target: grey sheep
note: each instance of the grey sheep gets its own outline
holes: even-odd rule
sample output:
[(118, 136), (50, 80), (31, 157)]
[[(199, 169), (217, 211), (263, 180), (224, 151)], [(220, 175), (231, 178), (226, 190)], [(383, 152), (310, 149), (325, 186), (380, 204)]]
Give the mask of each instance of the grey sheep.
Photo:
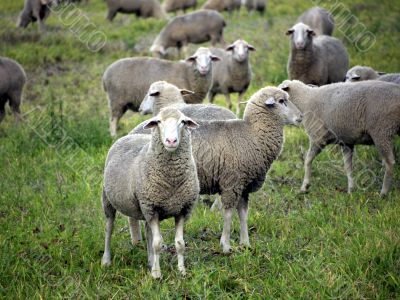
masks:
[(218, 11), (218, 12), (227, 11), (231, 13), (235, 10), (239, 10), (240, 8), (240, 1), (234, 0), (207, 0), (202, 7), (204, 9), (208, 9)]
[(368, 80), (377, 80), (391, 82), (398, 84), (400, 84), (400, 73), (386, 74), (387, 73), (377, 71), (370, 67), (366, 66), (355, 66), (349, 70), (348, 71), (346, 75), (346, 82), (356, 82)]
[(149, 90), (139, 108), (139, 112), (144, 115), (149, 114), (157, 115), (163, 108), (170, 107), (178, 109), (187, 116), (197, 121), (202, 120), (217, 120), (236, 119), (235, 115), (230, 110), (216, 105), (198, 104), (186, 104), (183, 97), (188, 94), (193, 94), (193, 92), (184, 89), (180, 89), (174, 85), (164, 81), (153, 82), (149, 88)]
[(267, 4), (267, 0), (243, 0), (242, 3), (246, 8), (248, 11), (249, 12), (254, 11), (258, 11), (262, 16), (265, 12), (265, 11)]
[(107, 19), (112, 22), (117, 13), (135, 14), (136, 16), (145, 18), (152, 17), (162, 19), (166, 19), (167, 17), (158, 0), (106, 0), (108, 8), (108, 12)]
[(196, 8), (197, 4), (197, 0), (165, 0), (162, 5), (164, 11), (168, 12), (172, 12), (181, 10), (185, 13), (187, 9), (194, 8)]
[[(283, 124), (298, 124), (302, 117), (300, 112), (288, 99), (288, 94), (277, 88), (267, 87), (261, 89), (252, 96), (246, 106), (243, 120), (219, 120), (200, 122), (200, 127), (192, 133), (192, 147), (197, 169), (200, 186), (200, 193), (205, 195), (220, 194), (224, 209), (224, 225), (221, 240), (224, 254), (230, 251), (230, 229), (233, 209), (237, 209), (240, 221), (240, 244), (249, 245), (247, 218), (249, 194), (260, 189), (264, 182), (267, 173), (273, 161), (277, 158), (281, 151), (283, 142)], [(141, 130), (141, 124), (131, 132), (131, 134)]]
[(176, 47), (180, 53), (181, 48), (186, 46), (189, 43), (198, 44), (210, 41), (214, 45), (219, 42), (219, 43), (223, 44), (223, 31), (226, 24), (222, 15), (216, 11), (210, 10), (200, 10), (180, 16), (177, 16), (167, 23), (158, 35), (151, 46), (150, 51), (155, 55), (162, 56), (166, 56), (166, 50), (171, 47)]
[(206, 95), (212, 83), (212, 62), (220, 59), (210, 53), (209, 48), (199, 48), (192, 57), (187, 58), (185, 62), (175, 62), (153, 58), (127, 58), (116, 61), (107, 68), (103, 76), (103, 86), (108, 95), (110, 114), (110, 132), (112, 136), (116, 136), (118, 122), (124, 113), (129, 109), (137, 111), (151, 84), (156, 81), (163, 80), (167, 80), (174, 85), (196, 92), (185, 97), (185, 101), (189, 103), (200, 103)]
[(209, 103), (212, 103), (216, 94), (221, 93), (225, 95), (226, 101), (229, 109), (232, 109), (232, 105), (230, 97), (230, 93), (239, 93), (236, 110), (236, 115), (239, 115), (240, 111), (240, 103), (251, 81), (252, 73), (249, 58), (249, 51), (255, 51), (254, 47), (241, 39), (228, 46), (225, 50), (216, 48), (211, 49), (211, 52), (215, 55), (221, 58), (221, 61), (214, 65), (213, 72), (213, 82), (208, 94)]
[(184, 257), (185, 243), (183, 239), (184, 222), (189, 216), (199, 193), (199, 185), (195, 162), (192, 154), (190, 129), (194, 129), (198, 126), (195, 122), (175, 109), (168, 108), (163, 110), (155, 117), (147, 121), (146, 128), (152, 128), (152, 135), (128, 135), (116, 141), (109, 151), (105, 165), (102, 203), (106, 219), (106, 227), (105, 248), (102, 260), (102, 266), (111, 266), (111, 252), (110, 247), (114, 221), (117, 210), (129, 218), (132, 242), (137, 244), (140, 234), (139, 220), (146, 220), (146, 230), (148, 261), (152, 277), (157, 278), (161, 277), (159, 258), (162, 245), (162, 237), (160, 231), (160, 221), (171, 217), (175, 218), (176, 233), (175, 238), (175, 245), (178, 258), (178, 270), (185, 275)]
[(327, 35), (331, 36), (333, 32), (334, 28), (334, 19), (331, 13), (325, 9), (318, 7), (313, 7), (304, 12), (297, 20), (297, 24), (301, 22), (309, 26), (313, 30), (314, 30), (317, 35)]
[(25, 72), (21, 65), (14, 60), (4, 57), (0, 57), (0, 124), (5, 116), (5, 106), (8, 100), (11, 109), (14, 115), (16, 122), (19, 122), (21, 118), (20, 111), (21, 98), (24, 86), (27, 80)]
[(310, 145), (305, 161), (305, 174), (301, 191), (306, 192), (310, 184), (311, 168), (312, 161), (323, 149), (327, 144), (339, 144), (342, 149), (345, 168), (348, 179), (348, 193), (354, 189), (354, 181), (352, 177), (352, 158), (354, 145), (361, 144), (375, 144), (382, 158), (386, 169), (381, 192), (382, 196), (389, 191), (392, 179), (395, 160), (393, 152), (393, 139), (395, 135), (400, 133), (400, 86), (390, 83), (378, 81), (367, 81), (356, 84), (350, 83), (337, 83), (315, 88), (306, 85), (299, 81), (284, 81), (279, 87), (288, 92), (292, 101), (304, 114), (304, 126), (308, 136)]
[(287, 69), (289, 75), (289, 79), (296, 79), (308, 84), (321, 85), (337, 82), (341, 82), (345, 80), (346, 73), (348, 69), (349, 61), (348, 53), (340, 40), (329, 36), (324, 35), (315, 37), (315, 32), (308, 26), (303, 23), (298, 23), (288, 30), (286, 34), (291, 36), (291, 52), (288, 60)]
[(18, 27), (25, 28), (31, 23), (38, 21), (38, 26), (39, 32), (43, 30), (45, 26), (44, 23), (46, 19), (49, 15), (51, 10), (51, 6), (54, 0), (25, 0), (24, 7), (19, 16), (17, 24)]

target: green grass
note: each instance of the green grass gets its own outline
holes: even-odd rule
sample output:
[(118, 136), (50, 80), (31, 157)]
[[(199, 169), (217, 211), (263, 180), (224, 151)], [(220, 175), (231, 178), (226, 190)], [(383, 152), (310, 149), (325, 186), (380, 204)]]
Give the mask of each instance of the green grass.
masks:
[[(312, 186), (309, 194), (299, 194), (303, 171), (303, 158), (308, 143), (304, 130), (297, 128), (285, 128), (285, 149), (273, 165), (263, 189), (251, 195), (249, 221), (251, 249), (240, 249), (238, 242), (238, 220), (235, 216), (232, 234), (233, 253), (228, 256), (222, 255), (219, 242), (223, 222), (220, 214), (199, 203), (185, 228), (187, 278), (182, 278), (177, 271), (177, 260), (172, 250), (162, 254), (161, 265), (164, 278), (160, 281), (152, 279), (146, 267), (146, 252), (144, 242), (135, 248), (130, 244), (126, 219), (119, 215), (113, 237), (113, 266), (109, 269), (100, 268), (104, 236), (104, 220), (100, 200), (103, 163), (112, 141), (108, 133), (108, 114), (106, 97), (101, 87), (101, 76), (107, 66), (118, 58), (148, 54), (147, 49), (165, 21), (137, 19), (133, 16), (118, 15), (113, 25), (105, 21), (105, 2), (100, 0), (91, 0), (89, 5), (78, 6), (99, 31), (104, 32), (108, 43), (98, 52), (91, 52), (55, 13), (48, 20), (46, 34), (38, 35), (36, 24), (23, 31), (14, 27), (22, 1), (0, 1), (0, 54), (18, 60), (24, 67), (29, 78), (24, 94), (25, 123), (16, 128), (9, 113), (0, 128), (0, 299), (92, 298), (137, 299), (243, 299), (400, 299), (400, 168), (396, 165), (393, 189), (386, 198), (380, 198), (378, 192), (382, 183), (383, 172), (377, 151), (372, 147), (358, 146), (354, 169), (359, 188), (351, 195), (345, 193), (346, 183), (340, 151), (331, 146), (314, 161)], [(266, 16), (249, 15), (243, 9), (239, 16), (227, 17), (226, 41), (242, 37), (258, 49), (252, 56), (254, 78), (246, 97), (265, 85), (277, 85), (287, 77), (285, 69), (288, 53), (288, 41), (284, 33), (302, 11), (313, 5), (312, 1), (284, 1), (270, 0)], [(335, 35), (344, 40), (351, 57), (351, 65), (362, 64), (387, 72), (399, 71), (400, 7), (395, 1), (344, 0), (340, 1), (376, 36), (376, 43), (369, 51), (361, 52), (337, 29)], [(144, 118), (128, 112), (121, 122), (120, 136), (125, 134)], [(173, 220), (162, 223), (164, 239), (169, 246), (173, 244)], [(219, 96), (216, 103), (225, 105), (223, 97)], [(397, 139), (396, 152), (398, 161), (400, 144)], [(326, 8), (334, 1), (324, 1)]]

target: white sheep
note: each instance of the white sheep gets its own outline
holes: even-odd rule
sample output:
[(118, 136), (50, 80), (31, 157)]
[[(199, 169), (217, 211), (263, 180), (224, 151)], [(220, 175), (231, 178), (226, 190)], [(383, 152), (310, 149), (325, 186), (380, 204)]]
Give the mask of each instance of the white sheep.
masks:
[(240, 111), (240, 103), (251, 81), (252, 75), (251, 67), (249, 59), (249, 51), (255, 51), (255, 47), (247, 43), (246, 41), (239, 39), (225, 49), (214, 48), (210, 49), (213, 54), (221, 58), (221, 61), (215, 64), (213, 68), (213, 80), (212, 85), (208, 93), (209, 102), (212, 103), (216, 94), (220, 93), (224, 94), (229, 109), (232, 109), (232, 105), (230, 97), (230, 93), (239, 93), (236, 110), (236, 115), (239, 115)]
[(304, 113), (304, 126), (308, 136), (310, 145), (305, 161), (305, 173), (301, 191), (306, 192), (310, 184), (311, 170), (312, 161), (323, 149), (327, 144), (339, 144), (342, 148), (345, 167), (348, 179), (348, 193), (354, 189), (354, 181), (352, 175), (352, 158), (354, 145), (361, 144), (375, 144), (383, 160), (385, 167), (385, 173), (381, 191), (381, 195), (385, 195), (390, 189), (395, 161), (393, 150), (393, 140), (395, 135), (400, 133), (400, 86), (392, 83), (377, 81), (366, 81), (355, 84), (351, 83), (337, 83), (323, 86), (318, 88), (309, 86), (299, 81), (284, 81), (279, 87), (289, 93), (291, 101)]
[(106, 220), (105, 250), (102, 260), (102, 266), (111, 266), (111, 253), (110, 246), (116, 210), (129, 217), (132, 241), (137, 238), (138, 220), (146, 220), (146, 231), (148, 258), (151, 274), (155, 278), (161, 278), (159, 258), (163, 240), (160, 231), (160, 221), (171, 217), (175, 218), (176, 233), (175, 238), (175, 245), (178, 258), (178, 270), (185, 275), (184, 257), (185, 243), (183, 239), (184, 222), (188, 217), (199, 194), (199, 186), (194, 159), (192, 153), (190, 129), (194, 129), (198, 126), (195, 122), (175, 109), (168, 108), (163, 110), (155, 117), (146, 122), (145, 128), (152, 128), (152, 135), (129, 135), (117, 140), (111, 148), (106, 159), (102, 202)]
[(315, 37), (315, 32), (308, 26), (303, 23), (298, 23), (288, 30), (286, 34), (291, 36), (291, 50), (287, 65), (287, 69), (290, 79), (296, 79), (308, 84), (321, 85), (337, 82), (341, 82), (345, 80), (345, 76), (348, 69), (349, 59), (348, 54), (342, 42), (335, 38), (324, 35)]
[(110, 113), (110, 132), (112, 136), (116, 136), (118, 122), (124, 113), (129, 109), (137, 111), (151, 84), (156, 81), (165, 80), (181, 88), (194, 91), (194, 94), (189, 94), (185, 96), (185, 101), (189, 103), (200, 103), (206, 95), (212, 83), (212, 61), (216, 61), (220, 59), (214, 55), (206, 48), (201, 47), (191, 56), (184, 61), (175, 62), (153, 58), (142, 57), (121, 59), (115, 62), (107, 68), (103, 76), (103, 86), (108, 96)]

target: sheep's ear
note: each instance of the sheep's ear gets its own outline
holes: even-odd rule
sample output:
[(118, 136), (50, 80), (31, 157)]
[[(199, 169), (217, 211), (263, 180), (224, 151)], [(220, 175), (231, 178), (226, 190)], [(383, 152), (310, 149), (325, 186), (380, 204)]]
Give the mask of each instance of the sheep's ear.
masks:
[(248, 50), (252, 51), (256, 51), (256, 48), (253, 46), (249, 44), (247, 45), (248, 49)]
[(289, 29), (288, 31), (287, 29), (286, 35), (290, 35), (294, 33), (294, 29)]
[(358, 80), (362, 77), (356, 74), (352, 76), (351, 79), (354, 80)]
[(219, 57), (214, 55), (210, 55), (211, 60), (214, 61), (219, 61), (222, 59)]
[(286, 84), (283, 83), (278, 87), (284, 91), (288, 91), (289, 90), (289, 86)]
[(180, 92), (181, 95), (183, 96), (188, 95), (192, 95), (196, 93), (194, 92), (189, 90), (183, 89), (181, 89)]
[(234, 44), (232, 44), (228, 46), (224, 49), (227, 51), (233, 51), (234, 47), (235, 47)]
[(320, 86), (313, 84), (307, 84), (308, 86), (313, 88), (317, 88)]
[(186, 62), (188, 62), (192, 63), (196, 61), (197, 58), (198, 57), (194, 55), (186, 59)]
[(378, 75), (384, 75), (388, 73), (385, 72), (377, 71)]
[(182, 120), (183, 124), (185, 124), (185, 126), (191, 129), (195, 129), (199, 127), (199, 124), (194, 121), (190, 118), (187, 117)]
[(276, 103), (275, 99), (273, 98), (275, 97), (272, 97), (268, 98), (265, 102), (265, 104), (268, 106), (274, 106)]
[(317, 34), (313, 31), (315, 30), (309, 29), (307, 29), (307, 31), (308, 35), (313, 36), (315, 36)]
[(160, 91), (156, 90), (151, 91), (149, 92), (149, 96), (159, 96), (160, 95)]
[(152, 118), (146, 122), (143, 126), (143, 129), (151, 129), (156, 127), (160, 122), (160, 120), (156, 118)]

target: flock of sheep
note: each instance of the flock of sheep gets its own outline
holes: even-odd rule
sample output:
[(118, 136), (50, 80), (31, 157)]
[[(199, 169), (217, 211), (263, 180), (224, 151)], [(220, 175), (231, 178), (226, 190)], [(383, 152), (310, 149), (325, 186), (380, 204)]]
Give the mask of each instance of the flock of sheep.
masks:
[[(172, 18), (159, 33), (150, 49), (156, 56), (163, 57), (171, 46), (180, 50), (190, 43), (196, 44), (211, 41), (213, 48), (200, 48), (184, 60), (176, 61), (147, 57), (124, 58), (113, 63), (105, 71), (102, 80), (109, 102), (111, 135), (116, 137), (119, 118), (129, 109), (153, 116), (116, 141), (109, 151), (105, 165), (102, 201), (106, 219), (105, 249), (101, 265), (111, 265), (110, 243), (116, 211), (128, 216), (132, 244), (141, 240), (140, 219), (145, 221), (149, 267), (154, 278), (161, 277), (159, 258), (163, 242), (160, 230), (160, 221), (174, 216), (176, 227), (175, 242), (179, 271), (185, 275), (183, 227), (199, 195), (220, 194), (222, 203), (224, 224), (220, 242), (224, 253), (231, 252), (230, 239), (232, 213), (237, 210), (240, 222), (240, 244), (250, 246), (247, 223), (249, 195), (262, 187), (268, 170), (281, 151), (284, 140), (283, 125), (303, 125), (311, 143), (305, 161), (305, 175), (301, 190), (306, 192), (310, 184), (312, 160), (329, 144), (339, 144), (342, 148), (349, 192), (353, 191), (352, 158), (355, 144), (374, 144), (382, 157), (385, 171), (381, 195), (385, 195), (390, 189), (394, 168), (393, 138), (400, 133), (400, 74), (382, 74), (369, 67), (356, 66), (349, 70), (349, 57), (341, 41), (331, 36), (334, 29), (334, 18), (327, 10), (317, 7), (307, 10), (286, 33), (290, 38), (290, 51), (287, 68), (289, 78), (277, 87), (265, 87), (253, 94), (247, 102), (241, 102), (252, 78), (249, 54), (256, 48), (241, 38), (226, 46), (222, 36), (226, 23), (219, 11), (234, 11), (244, 4), (251, 10), (265, 11), (266, 1), (208, 0), (201, 9)], [(165, 0), (162, 5), (156, 0), (106, 0), (109, 11), (107, 18), (111, 21), (117, 13), (134, 13), (140, 16), (165, 18), (168, 12), (196, 7), (196, 0)], [(8, 100), (16, 119), (20, 118), (21, 95), (26, 78), (23, 68), (16, 62), (8, 58), (0, 58), (0, 122), (5, 114), (4, 106)], [(38, 19), (41, 29), (52, 0), (26, 0), (18, 25), (23, 26)], [(224, 94), (229, 109), (212, 104), (200, 104), (207, 96), (210, 103), (218, 93)], [(231, 93), (239, 93), (236, 114), (232, 112)], [(246, 104), (243, 119), (239, 119), (240, 103)], [(217, 43), (223, 44), (225, 48), (214, 48)]]

